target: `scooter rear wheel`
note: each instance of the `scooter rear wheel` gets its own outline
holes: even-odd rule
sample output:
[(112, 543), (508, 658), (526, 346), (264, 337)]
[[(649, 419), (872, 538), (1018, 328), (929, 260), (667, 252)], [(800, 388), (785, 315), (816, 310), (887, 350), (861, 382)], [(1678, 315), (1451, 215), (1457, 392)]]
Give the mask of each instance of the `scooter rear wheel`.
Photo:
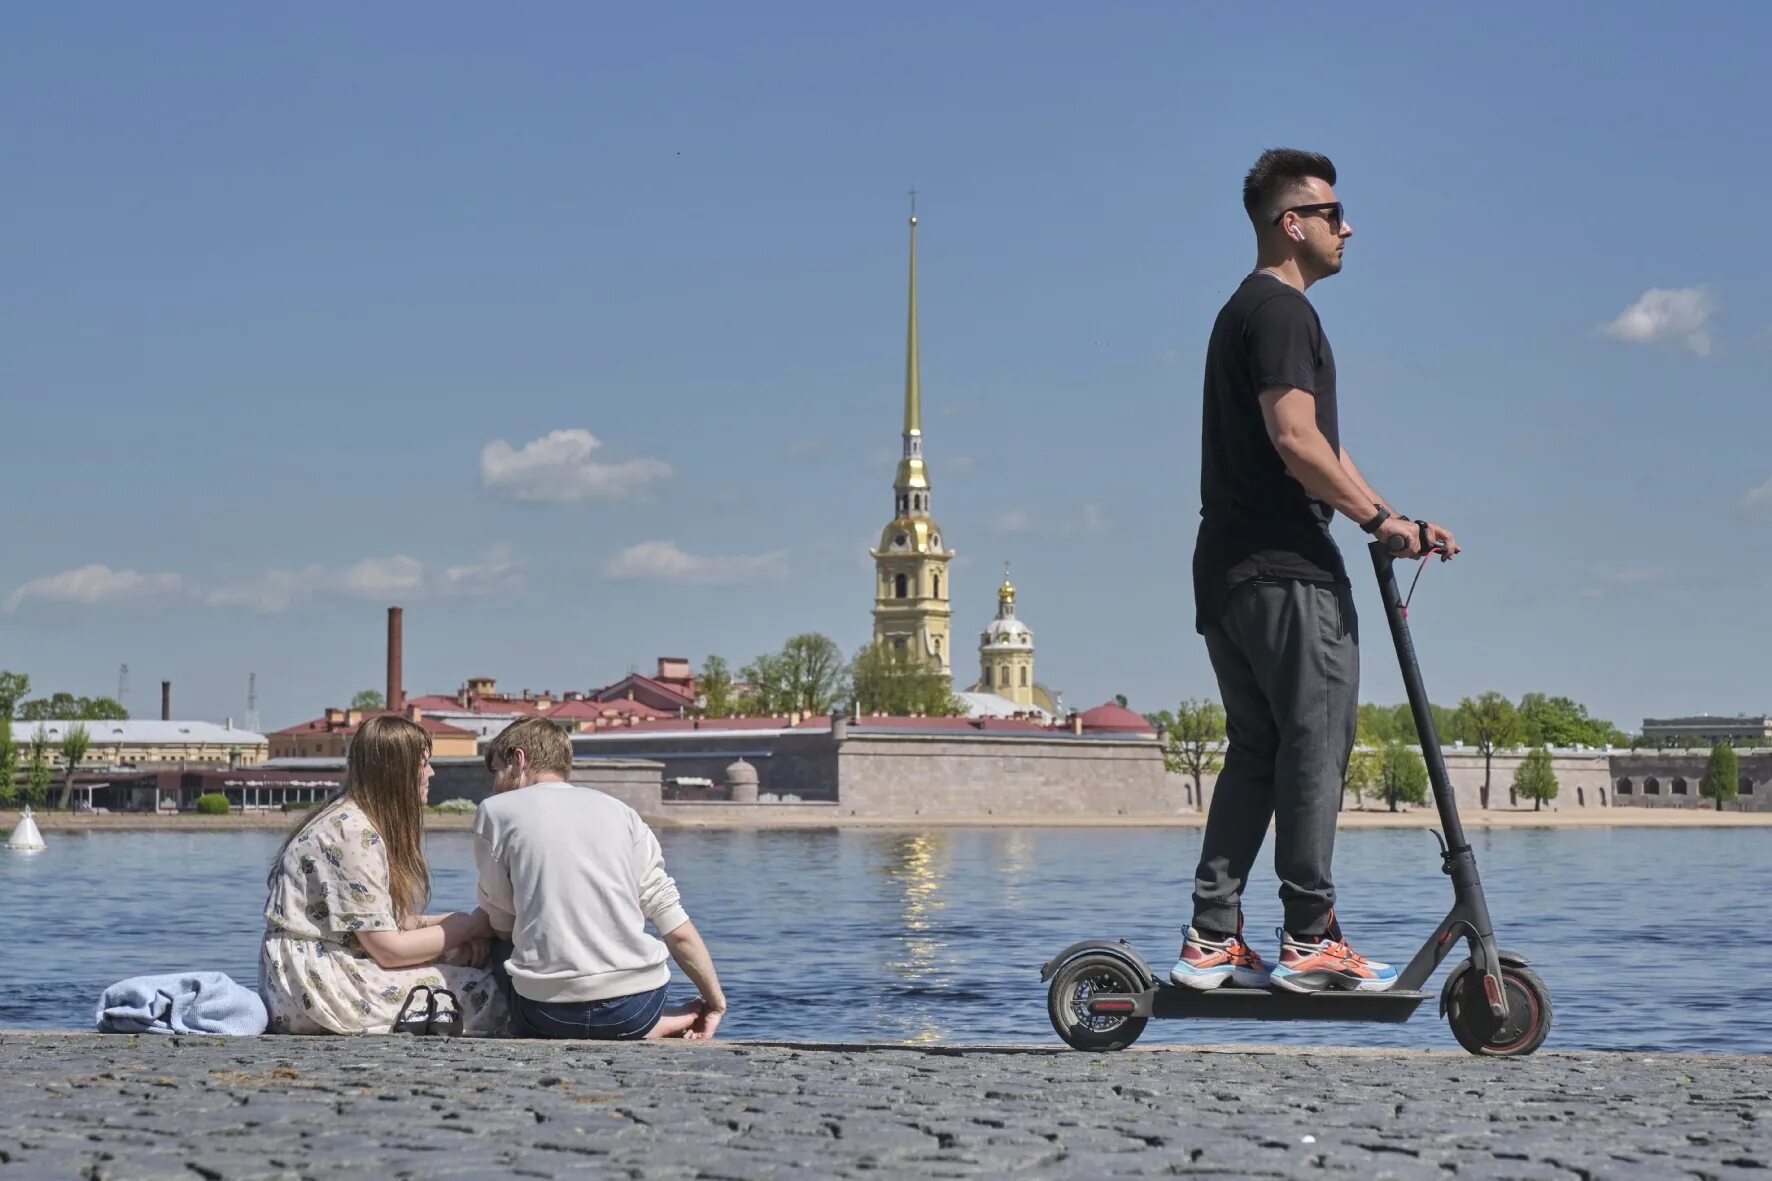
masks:
[(1107, 954), (1086, 954), (1064, 965), (1054, 977), (1049, 987), (1048, 1000), (1049, 1017), (1054, 1029), (1065, 1042), (1074, 1048), (1087, 1051), (1107, 1051), (1125, 1049), (1144, 1032), (1148, 1019), (1144, 1016), (1091, 1014), (1087, 1008), (1089, 1000), (1105, 993), (1136, 995), (1145, 991), (1145, 983), (1125, 961)]
[(1484, 1056), (1526, 1056), (1540, 1047), (1549, 1033), (1553, 1012), (1549, 990), (1540, 977), (1528, 967), (1504, 963), (1501, 972), (1509, 1012), (1505, 1020), (1494, 1017), (1483, 991), (1483, 975), (1471, 968), (1468, 959), (1461, 967), (1462, 975), (1456, 980), (1447, 1001), (1447, 1017), (1455, 1037), (1468, 1052)]

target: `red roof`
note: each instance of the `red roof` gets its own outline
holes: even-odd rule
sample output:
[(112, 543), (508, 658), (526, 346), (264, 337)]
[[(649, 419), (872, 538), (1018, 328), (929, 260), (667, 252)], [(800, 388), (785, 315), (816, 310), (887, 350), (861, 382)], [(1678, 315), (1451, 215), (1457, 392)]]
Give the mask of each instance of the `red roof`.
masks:
[(852, 729), (876, 729), (917, 731), (968, 732), (1038, 734), (1050, 735), (1056, 733), (1052, 728), (1030, 719), (983, 717), (975, 718), (955, 717), (865, 716), (850, 723)]
[(563, 703), (548, 711), (545, 716), (551, 719), (581, 720), (592, 721), (608, 718), (648, 719), (677, 718), (674, 712), (662, 710), (639, 701), (622, 699), (615, 701), (571, 701)]
[(1081, 713), (1080, 718), (1084, 732), (1155, 734), (1154, 727), (1141, 715), (1115, 702), (1108, 702)]
[[(352, 734), (368, 718), (378, 716), (406, 716), (395, 711), (379, 710), (365, 712), (355, 725), (330, 721), (327, 715), (274, 732), (277, 735), (297, 736), (330, 733)], [(436, 736), (452, 736), (473, 737), (475, 733), (421, 714), (416, 721), (427, 733)]]
[(429, 712), (435, 711), (462, 712), (464, 708), (454, 696), (440, 695), (424, 695), (405, 699), (407, 705), (416, 705), (422, 710)]
[(596, 691), (592, 694), (596, 699), (606, 701), (618, 699), (624, 687), (632, 683), (648, 686), (669, 697), (679, 699), (684, 706), (693, 705), (693, 699), (681, 689), (642, 674), (633, 673), (610, 685)]

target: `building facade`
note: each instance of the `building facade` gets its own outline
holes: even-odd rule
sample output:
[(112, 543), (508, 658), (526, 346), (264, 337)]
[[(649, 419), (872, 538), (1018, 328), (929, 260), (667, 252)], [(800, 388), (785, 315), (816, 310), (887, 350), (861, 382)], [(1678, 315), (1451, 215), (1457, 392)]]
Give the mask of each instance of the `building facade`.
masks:
[(1722, 716), (1700, 715), (1689, 717), (1663, 718), (1644, 718), (1642, 733), (1645, 742), (1665, 747), (1707, 748), (1718, 743), (1772, 746), (1772, 716)]
[(993, 693), (1021, 707), (1035, 707), (1034, 640), (1032, 630), (1015, 615), (1016, 592), (1006, 569), (1004, 579), (999, 589), (996, 616), (981, 635), (979, 648), (980, 672), (978, 691)]
[(19, 751), (21, 767), (29, 761), (32, 741), (40, 732), (47, 743), (46, 754), (51, 767), (65, 767), (63, 743), (71, 729), (80, 728), (87, 734), (88, 748), (78, 765), (82, 767), (197, 766), (223, 767), (256, 765), (269, 757), (269, 741), (261, 734), (211, 722), (146, 720), (94, 721), (59, 720), (42, 722), (12, 722), (12, 735)]
[(951, 588), (947, 573), (953, 554), (931, 514), (931, 485), (924, 457), (920, 415), (916, 261), (916, 216), (910, 218), (910, 269), (902, 454), (894, 482), (894, 516), (882, 531), (879, 547), (870, 551), (876, 569), (873, 638), (951, 675)]
[[(274, 759), (327, 758), (344, 758), (351, 738), (366, 719), (392, 712), (329, 708), (321, 717), (269, 734), (270, 757)], [(423, 727), (431, 739), (433, 758), (459, 757), (472, 758), (478, 754), (478, 734), (426, 715), (420, 706), (411, 703), (399, 714)]]

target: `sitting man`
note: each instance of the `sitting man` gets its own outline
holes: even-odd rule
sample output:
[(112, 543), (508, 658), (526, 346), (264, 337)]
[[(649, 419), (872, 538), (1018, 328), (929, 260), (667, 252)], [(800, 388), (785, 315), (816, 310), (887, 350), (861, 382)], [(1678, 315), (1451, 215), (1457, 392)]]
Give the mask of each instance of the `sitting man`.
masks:
[[(506, 983), (516, 1031), (544, 1038), (612, 1039), (712, 1038), (727, 1008), (708, 950), (681, 905), (654, 833), (631, 807), (604, 793), (568, 782), (573, 754), (566, 733), (543, 717), (515, 721), (494, 738), (485, 757), (497, 793), (480, 804), (474, 824), (479, 900), (500, 940), (494, 966)], [(667, 951), (701, 992), (694, 1002), (666, 1008)], [(649, 920), (664, 942), (645, 932)]]

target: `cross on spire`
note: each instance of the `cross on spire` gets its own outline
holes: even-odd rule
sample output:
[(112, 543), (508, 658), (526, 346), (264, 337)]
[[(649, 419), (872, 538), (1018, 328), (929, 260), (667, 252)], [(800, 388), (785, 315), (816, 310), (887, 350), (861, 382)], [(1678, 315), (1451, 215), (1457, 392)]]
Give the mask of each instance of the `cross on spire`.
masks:
[(919, 191), (913, 185), (908, 191), (908, 195), (910, 200), (911, 215), (914, 220), (916, 214), (916, 199)]

